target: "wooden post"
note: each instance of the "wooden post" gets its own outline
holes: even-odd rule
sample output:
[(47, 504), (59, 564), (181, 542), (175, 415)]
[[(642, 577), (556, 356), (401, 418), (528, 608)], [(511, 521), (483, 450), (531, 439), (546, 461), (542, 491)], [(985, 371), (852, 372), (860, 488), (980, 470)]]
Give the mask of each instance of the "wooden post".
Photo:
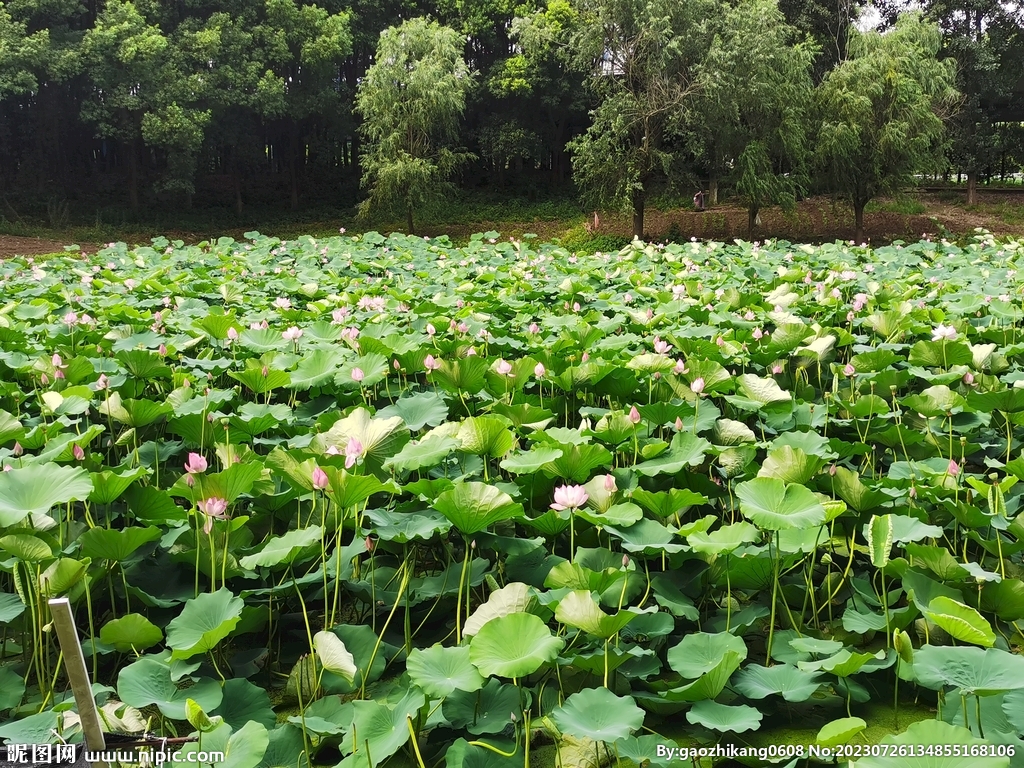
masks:
[[(91, 688), (91, 684), (82, 649), (74, 621), (69, 600), (65, 598), (56, 598), (48, 601), (67, 673), (75, 700), (83, 730), (85, 746), (90, 752), (101, 752), (105, 750), (105, 737)], [(93, 768), (107, 768), (106, 763), (92, 763)]]

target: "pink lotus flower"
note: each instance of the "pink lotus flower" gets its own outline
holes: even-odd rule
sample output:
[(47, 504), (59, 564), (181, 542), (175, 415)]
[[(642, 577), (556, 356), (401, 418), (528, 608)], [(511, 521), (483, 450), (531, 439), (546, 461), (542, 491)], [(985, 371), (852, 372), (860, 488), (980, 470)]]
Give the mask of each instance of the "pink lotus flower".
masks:
[(571, 509), (576, 509), (586, 504), (589, 498), (588, 494), (584, 487), (580, 485), (563, 485), (555, 489), (554, 494), (554, 501), (550, 506), (550, 508), (560, 511)]
[(161, 356), (166, 356), (167, 354), (167, 349), (166, 345), (162, 344), (160, 344), (158, 348), (158, 354)]
[(207, 470), (208, 466), (207, 460), (200, 454), (191, 451), (188, 455), (188, 459), (184, 466), (185, 470), (188, 474), (197, 474), (205, 472)]
[(705, 381), (703, 377), (698, 377), (692, 381), (690, 385), (690, 389), (696, 394), (702, 394), (705, 388)]
[(109, 379), (106, 374), (101, 373), (96, 382), (96, 389), (99, 391), (107, 390), (110, 385)]
[(611, 474), (605, 474), (603, 482), (603, 486), (606, 491), (610, 493), (617, 491), (617, 487), (615, 477)]
[(581, 362), (587, 362), (589, 359), (589, 353), (584, 351), (581, 357)]
[(541, 363), (538, 362), (534, 369), (534, 373), (535, 377), (539, 378), (543, 378), (545, 376), (546, 372), (545, 366)]
[(426, 326), (426, 332), (429, 337), (433, 337), (436, 333), (436, 329), (434, 325), (429, 322)]
[(633, 424), (639, 423), (641, 419), (641, 415), (635, 405), (631, 407), (628, 416), (629, 421)]
[(276, 308), (284, 310), (290, 309), (292, 305), (289, 299), (285, 297), (279, 297), (272, 303)]
[(468, 333), (469, 329), (468, 325), (464, 322), (459, 322), (456, 327), (456, 329), (459, 333), (464, 334)]
[(775, 375), (781, 374), (783, 371), (782, 365), (776, 364), (772, 366), (772, 374)]
[(437, 370), (441, 367), (441, 362), (432, 355), (428, 354), (424, 360), (424, 367), (428, 372), (432, 371)]
[(537, 323), (534, 322), (529, 325), (528, 332), (531, 334), (535, 334), (539, 333), (540, 329)]
[(361, 442), (355, 438), (351, 438), (348, 442), (345, 451), (346, 460), (345, 463), (345, 468), (348, 469), (352, 468), (362, 456), (364, 448)]
[(332, 311), (332, 320), (333, 324), (343, 324), (350, 313), (347, 307), (340, 307), (342, 308), (337, 308)]
[(752, 337), (756, 340), (760, 340), (764, 335), (764, 334), (761, 328), (755, 328), (752, 333)]
[(358, 367), (354, 367), (351, 372), (351, 377), (353, 381), (357, 383), (361, 383), (365, 379), (365, 374), (363, 370)]
[(70, 311), (63, 316), (63, 322), (70, 328), (72, 328), (78, 324), (79, 320), (78, 315), (74, 311)]
[(85, 458), (85, 453), (82, 447), (76, 444), (73, 448), (73, 455), (76, 460), (81, 461)]
[(359, 329), (353, 326), (351, 326), (344, 329), (341, 334), (341, 337), (349, 341), (355, 341), (359, 334)]
[(329, 480), (327, 475), (322, 468), (316, 467), (312, 473), (312, 483), (314, 488), (318, 490), (322, 490), (327, 487)]
[(51, 362), (54, 368), (59, 369), (67, 368), (63, 362), (61, 356), (56, 353), (51, 357)]
[(955, 327), (945, 325), (941, 323), (933, 329), (932, 341), (950, 340), (955, 340), (957, 337), (957, 332)]
[(237, 340), (239, 337), (238, 331), (233, 327), (229, 327), (226, 334), (228, 340), (233, 341)]
[(297, 341), (303, 334), (303, 330), (295, 326), (292, 326), (282, 332), (282, 339), (289, 341)]
[(653, 346), (655, 353), (660, 354), (666, 354), (672, 349), (672, 345), (669, 344), (656, 336), (654, 340), (654, 344)]
[(975, 381), (973, 374), (968, 372), (963, 375), (962, 380), (965, 385), (969, 386), (973, 386)]
[(673, 373), (677, 375), (687, 374), (688, 370), (684, 360), (680, 359), (677, 360), (673, 369)]
[(16, 442), (12, 450), (12, 456), (19, 457), (23, 455), (24, 451), (23, 447), (21, 446), (20, 442)]
[(499, 375), (506, 376), (510, 375), (512, 373), (513, 367), (509, 362), (503, 359), (499, 359), (496, 365), (496, 371)]
[(683, 428), (683, 423), (680, 417), (677, 416), (674, 426), (676, 430), (677, 431), (681, 431)]
[(42, 373), (40, 376), (40, 381), (43, 386), (47, 386), (49, 383), (49, 378), (46, 373)]
[(204, 525), (204, 533), (208, 534), (212, 531), (214, 519), (228, 520), (227, 515), (228, 502), (224, 498), (216, 497), (211, 497), (197, 503), (198, 508), (207, 516)]
[(847, 377), (851, 377), (856, 374), (856, 370), (852, 364), (848, 363), (844, 366), (843, 372)]
[(951, 459), (948, 466), (947, 470), (947, 474), (954, 476), (958, 476), (960, 472), (960, 468), (958, 464), (955, 460)]

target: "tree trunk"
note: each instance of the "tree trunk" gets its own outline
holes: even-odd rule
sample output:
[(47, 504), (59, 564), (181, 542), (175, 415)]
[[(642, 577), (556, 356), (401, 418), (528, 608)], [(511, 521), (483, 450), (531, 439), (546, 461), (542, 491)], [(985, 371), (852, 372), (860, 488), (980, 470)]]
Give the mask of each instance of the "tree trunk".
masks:
[(855, 223), (855, 242), (858, 244), (864, 242), (864, 211), (867, 201), (854, 201)]
[(236, 214), (241, 215), (243, 211), (243, 202), (241, 188), (240, 176), (237, 169), (232, 173)]
[(706, 207), (711, 207), (718, 204), (718, 175), (712, 174), (709, 180), (708, 197)]
[(299, 137), (297, 132), (293, 132), (291, 137), (290, 168), (290, 195), (291, 209), (296, 211), (299, 207), (299, 150), (300, 144)]
[(412, 204), (407, 204), (406, 213), (408, 234), (411, 235), (415, 234), (414, 230), (413, 209)]
[(129, 177), (129, 192), (130, 206), (133, 211), (139, 211), (138, 178), (138, 152), (137, 141), (133, 140), (126, 143), (126, 150), (128, 153)]
[(977, 202), (977, 188), (978, 174), (976, 170), (969, 170), (967, 177), (967, 186), (966, 205), (975, 205)]
[(748, 207), (748, 239), (753, 237), (755, 227), (757, 223), (759, 207), (755, 206)]
[(643, 239), (644, 229), (644, 213), (645, 201), (643, 192), (634, 192), (632, 200), (633, 214), (632, 220), (633, 222), (633, 237), (636, 239)]

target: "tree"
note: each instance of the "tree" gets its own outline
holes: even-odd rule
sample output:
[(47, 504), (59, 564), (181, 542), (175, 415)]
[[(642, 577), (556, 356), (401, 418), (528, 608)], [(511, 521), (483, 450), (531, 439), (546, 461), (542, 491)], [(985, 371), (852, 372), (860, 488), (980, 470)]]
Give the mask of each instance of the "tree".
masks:
[(585, 9), (575, 49), (591, 73), (590, 84), (600, 99), (588, 130), (571, 142), (574, 177), (585, 198), (596, 206), (614, 205), (633, 215), (633, 237), (642, 238), (645, 202), (656, 182), (667, 177), (672, 163), (682, 151), (677, 139), (683, 105), (698, 89), (696, 71), (708, 48), (708, 23), (720, 10), (715, 0), (696, 0), (684, 3), (673, 0), (651, 0), (642, 4), (631, 0), (595, 0), (593, 5)]
[(817, 141), (816, 160), (827, 186), (848, 198), (854, 208), (856, 240), (863, 240), (863, 216), (865, 205), (876, 195), (893, 191), (913, 181), (913, 174), (936, 166), (941, 158), (945, 111), (956, 103), (953, 62), (936, 60), (942, 40), (938, 28), (917, 14), (905, 14), (889, 32), (852, 33), (849, 58), (832, 70), (819, 87), (817, 98), (822, 120)]
[(472, 76), (460, 52), (461, 40), (456, 31), (418, 17), (382, 33), (374, 62), (359, 86), (356, 97), (356, 108), (363, 118), (362, 132), (365, 143), (363, 159), (363, 185), (369, 188), (369, 196), (359, 210), (364, 217), (374, 211), (404, 209), (409, 233), (414, 231), (414, 208), (431, 200), (442, 199), (451, 187), (448, 180), (460, 164), (473, 156), (454, 147), (467, 96), (472, 84)]
[[(700, 70), (704, 87), (694, 103), (691, 134), (708, 164), (714, 182), (728, 161), (732, 165), (734, 188), (748, 209), (748, 234), (752, 234), (761, 207), (778, 204), (791, 208), (806, 182), (807, 143), (813, 89), (810, 74), (816, 54), (814, 46), (800, 39), (801, 35), (786, 22), (775, 0), (742, 0), (721, 17), (721, 27)], [(715, 201), (716, 183), (712, 183), (712, 205)]]

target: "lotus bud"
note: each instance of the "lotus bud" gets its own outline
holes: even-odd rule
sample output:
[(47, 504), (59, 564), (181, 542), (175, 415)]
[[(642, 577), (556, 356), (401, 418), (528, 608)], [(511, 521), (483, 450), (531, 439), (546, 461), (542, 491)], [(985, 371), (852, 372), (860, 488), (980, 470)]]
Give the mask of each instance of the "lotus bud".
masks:
[(436, 333), (436, 329), (434, 325), (430, 323), (427, 323), (426, 328), (426, 332), (428, 336), (433, 337)]
[(605, 474), (603, 484), (605, 490), (610, 493), (617, 491), (617, 487), (615, 477), (611, 474)]
[(690, 385), (691, 390), (696, 394), (700, 394), (704, 391), (705, 387), (705, 381), (703, 377), (698, 377), (692, 381)]
[(372, 552), (374, 548), (374, 542), (368, 534), (364, 541), (364, 545), (367, 552)]
[(85, 453), (82, 447), (76, 444), (73, 448), (73, 455), (76, 460), (81, 461), (85, 458)]
[(535, 377), (540, 378), (544, 377), (546, 371), (545, 366), (541, 363), (537, 363), (534, 369), (534, 373)]
[(470, 548), (473, 552), (474, 551), (476, 550), (477, 546), (476, 540), (475, 539), (470, 542)]
[(238, 331), (233, 327), (229, 327), (227, 331), (227, 338), (232, 341), (237, 340), (239, 336)]
[(532, 334), (536, 334), (540, 332), (540, 328), (536, 322), (530, 324), (528, 331)]
[(624, 554), (622, 558), (622, 566), (623, 568), (627, 568), (629, 566), (630, 562), (628, 555)]
[(960, 468), (958, 464), (955, 460), (951, 459), (947, 470), (947, 474), (954, 476), (958, 476), (960, 472)]
[(628, 417), (630, 422), (633, 424), (639, 423), (641, 419), (641, 415), (635, 405), (631, 407)]
[(329, 482), (328, 476), (321, 467), (316, 467), (312, 473), (312, 481), (313, 487), (317, 490), (322, 490), (326, 488)]
[(12, 456), (19, 457), (23, 455), (24, 451), (23, 447), (21, 446), (20, 442), (16, 442), (12, 450)]
[(848, 363), (844, 366), (843, 372), (847, 377), (851, 377), (856, 374), (856, 370), (852, 364)]
[(401, 368), (400, 363), (396, 358), (394, 361), (393, 359), (393, 366), (394, 370), (398, 371)]
[(974, 377), (972, 373), (968, 372), (963, 375), (962, 380), (965, 385), (969, 386), (973, 386), (974, 382)]
[(261, 372), (262, 376), (262, 377), (266, 378), (268, 376), (269, 372), (268, 367), (264, 365)]
[(683, 423), (680, 417), (677, 416), (674, 426), (675, 426), (676, 431), (681, 431), (683, 428)]
[(167, 349), (166, 345), (162, 344), (160, 344), (158, 348), (158, 354), (161, 356), (166, 356), (167, 354)]
[(510, 713), (510, 718), (513, 724), (517, 722), (517, 717), (514, 711)]
[(363, 370), (358, 367), (354, 367), (351, 372), (351, 377), (353, 381), (357, 383), (361, 383), (365, 378), (365, 374)]

